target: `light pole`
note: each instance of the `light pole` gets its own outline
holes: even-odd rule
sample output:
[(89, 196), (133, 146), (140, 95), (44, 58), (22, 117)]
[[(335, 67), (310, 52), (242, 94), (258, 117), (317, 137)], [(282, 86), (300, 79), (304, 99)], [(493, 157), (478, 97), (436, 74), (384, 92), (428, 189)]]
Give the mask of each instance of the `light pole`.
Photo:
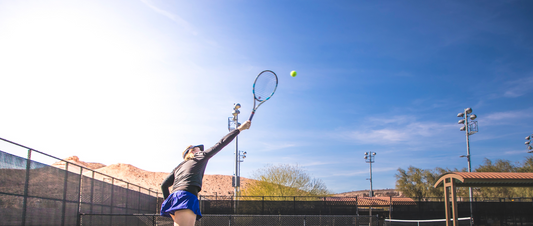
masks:
[[(233, 178), (232, 179), (232, 185), (234, 188), (234, 197), (236, 198), (238, 195), (240, 191), (240, 159), (240, 153), (238, 147), (238, 135), (235, 139), (236, 148), (235, 151), (235, 166), (234, 171), (235, 173)], [(233, 117), (229, 117), (228, 120), (228, 130), (230, 131), (234, 129), (237, 129), (239, 125), (238, 119), (238, 115), (240, 114), (239, 108), (241, 108), (241, 105), (237, 102), (234, 106), (232, 113)], [(231, 126), (234, 125), (234, 127)]]
[(528, 140), (525, 142), (525, 146), (526, 144), (528, 151), (529, 149), (528, 153), (533, 153), (533, 147), (531, 143), (531, 142), (533, 139), (533, 134), (529, 136), (528, 136), (524, 139)]
[[(372, 163), (374, 163), (374, 159), (376, 154), (375, 152), (365, 152), (365, 154), (364, 158), (366, 163), (369, 163), (370, 179), (369, 177), (370, 182), (370, 186), (369, 197), (373, 197), (373, 193), (372, 174)], [(369, 209), (369, 215), (370, 219), (369, 221), (369, 225), (372, 225), (372, 206), (370, 206)]]
[[(468, 172), (471, 172), (471, 157), (470, 153), (469, 136), (474, 134), (478, 132), (478, 130), (477, 121), (473, 121), (478, 117), (474, 114), (470, 114), (472, 113), (472, 109), (470, 108), (466, 108), (463, 112), (459, 113), (458, 113), (457, 117), (465, 118), (458, 121), (458, 124), (463, 124), (463, 125), (460, 129), (460, 131), (465, 131), (466, 133), (467, 153), (466, 157), (464, 154), (459, 157), (465, 157), (467, 158), (468, 164)], [(472, 187), (469, 187), (470, 210), (470, 215), (471, 219), (470, 224), (471, 226), (473, 224), (472, 219), (473, 221), (472, 203), (473, 193)], [(468, 122), (468, 119), (473, 120), (470, 122)]]
[(375, 152), (365, 152), (365, 154), (364, 158), (366, 162), (370, 164), (370, 179), (369, 177), (370, 183), (370, 188), (369, 197), (373, 197), (373, 193), (372, 176), (372, 163), (374, 163), (374, 159), (376, 154)]

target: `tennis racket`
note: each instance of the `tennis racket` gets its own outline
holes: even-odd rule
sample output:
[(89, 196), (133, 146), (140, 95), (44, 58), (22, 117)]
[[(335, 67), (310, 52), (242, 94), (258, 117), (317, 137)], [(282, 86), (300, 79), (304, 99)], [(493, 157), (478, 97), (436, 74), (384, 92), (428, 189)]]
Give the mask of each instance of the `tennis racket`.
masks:
[(276, 74), (272, 71), (268, 70), (264, 70), (257, 76), (254, 82), (253, 87), (254, 102), (254, 106), (249, 118), (250, 122), (254, 116), (256, 111), (261, 105), (272, 97), (276, 90), (278, 85), (278, 79)]

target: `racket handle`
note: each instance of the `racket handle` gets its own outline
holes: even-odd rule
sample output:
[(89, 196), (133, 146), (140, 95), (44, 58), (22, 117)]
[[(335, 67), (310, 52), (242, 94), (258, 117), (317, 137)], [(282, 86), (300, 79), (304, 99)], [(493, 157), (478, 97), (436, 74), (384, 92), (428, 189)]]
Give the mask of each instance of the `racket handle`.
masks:
[(255, 115), (255, 111), (252, 111), (252, 112), (249, 118), (249, 121), (252, 121), (253, 116)]

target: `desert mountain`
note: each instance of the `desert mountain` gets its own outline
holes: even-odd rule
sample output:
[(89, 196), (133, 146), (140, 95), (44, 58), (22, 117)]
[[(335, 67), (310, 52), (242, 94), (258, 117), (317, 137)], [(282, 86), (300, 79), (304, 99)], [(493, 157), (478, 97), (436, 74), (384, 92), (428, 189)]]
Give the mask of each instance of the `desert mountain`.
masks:
[[(60, 168), (65, 169), (66, 161), (88, 168), (105, 175), (96, 174), (94, 178), (110, 182), (104, 175), (111, 176), (135, 185), (156, 191), (161, 193), (161, 182), (168, 176), (170, 172), (152, 172), (141, 169), (129, 164), (119, 163), (107, 166), (100, 163), (90, 163), (82, 161), (76, 156), (72, 156), (53, 164), (53, 166)], [(202, 190), (198, 195), (212, 195), (223, 196), (232, 195), (234, 190), (232, 186), (232, 176), (224, 175), (213, 175), (205, 174), (203, 180)], [(241, 188), (245, 187), (253, 180), (251, 179), (241, 177)], [(86, 176), (90, 176), (93, 174), (87, 170), (82, 173)], [(119, 181), (114, 183), (121, 186), (125, 186), (125, 183)], [(79, 174), (79, 168), (71, 171), (77, 171)], [(68, 168), (71, 170), (72, 166)]]
[(82, 161), (81, 162), (77, 156), (73, 156), (63, 159), (65, 161), (61, 161), (57, 162), (52, 165), (53, 166), (64, 169), (66, 164), (65, 160), (66, 161), (91, 169), (95, 170), (106, 166), (106, 165), (99, 163), (90, 163)]

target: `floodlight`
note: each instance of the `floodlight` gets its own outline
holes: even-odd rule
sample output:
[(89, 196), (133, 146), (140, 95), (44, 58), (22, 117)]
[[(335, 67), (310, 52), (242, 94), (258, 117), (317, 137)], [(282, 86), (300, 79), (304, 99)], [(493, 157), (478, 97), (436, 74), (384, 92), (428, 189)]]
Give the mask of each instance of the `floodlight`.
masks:
[(457, 117), (464, 117), (464, 113), (460, 112), (462, 113), (458, 113)]
[(375, 152), (371, 154), (373, 154), (375, 157), (376, 153)]
[(532, 146), (528, 146), (528, 149), (531, 150), (533, 149), (533, 147)]
[(248, 153), (246, 151), (242, 153), (245, 155)]
[(466, 122), (464, 121), (466, 120), (462, 119), (458, 121), (458, 124), (463, 124)]
[(466, 127), (464, 126), (460, 128), (460, 131), (465, 131), (466, 129)]
[(368, 151), (367, 153), (366, 151), (364, 155), (368, 155)]
[(364, 156), (364, 159), (368, 159), (368, 156)]
[(478, 117), (474, 114), (472, 114), (471, 116), (470, 114), (470, 119), (473, 120), (477, 118)]
[(531, 139), (531, 136), (528, 136), (524, 139), (529, 140)]
[(529, 145), (530, 143), (530, 141), (528, 141), (524, 143), (526, 144), (524, 145)]
[(240, 103), (236, 103), (234, 107), (234, 109), (238, 109), (242, 107), (241, 106)]
[(468, 114), (472, 113), (472, 109), (471, 108), (467, 108), (466, 110), (465, 108), (466, 114)]
[(236, 109), (232, 111), (232, 114), (234, 117), (238, 115), (239, 113), (240, 115), (240, 111), (237, 109)]

